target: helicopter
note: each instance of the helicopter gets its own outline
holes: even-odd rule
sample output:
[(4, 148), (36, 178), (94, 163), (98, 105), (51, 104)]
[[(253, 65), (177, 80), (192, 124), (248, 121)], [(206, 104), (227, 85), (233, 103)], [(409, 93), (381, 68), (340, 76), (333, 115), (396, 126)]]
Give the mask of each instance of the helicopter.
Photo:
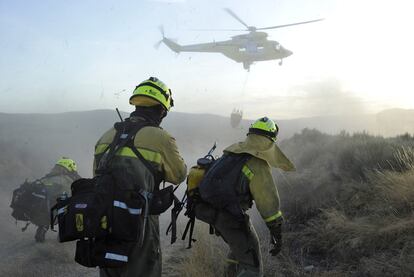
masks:
[(163, 27), (159, 27), (163, 38), (155, 46), (157, 49), (162, 42), (169, 48), (176, 53), (185, 52), (211, 52), (220, 53), (229, 58), (239, 63), (242, 63), (245, 70), (249, 71), (252, 64), (258, 61), (275, 60), (279, 60), (279, 65), (282, 65), (283, 59), (288, 57), (293, 54), (293, 52), (283, 47), (279, 42), (267, 39), (268, 35), (266, 32), (262, 32), (259, 30), (266, 30), (292, 26), (297, 25), (311, 23), (323, 20), (323, 18), (307, 21), (268, 27), (258, 28), (254, 26), (250, 26), (246, 23), (229, 8), (223, 9), (243, 25), (247, 28), (245, 29), (221, 29), (216, 31), (246, 31), (249, 33), (232, 36), (230, 40), (187, 45), (181, 45), (169, 38), (165, 37)]

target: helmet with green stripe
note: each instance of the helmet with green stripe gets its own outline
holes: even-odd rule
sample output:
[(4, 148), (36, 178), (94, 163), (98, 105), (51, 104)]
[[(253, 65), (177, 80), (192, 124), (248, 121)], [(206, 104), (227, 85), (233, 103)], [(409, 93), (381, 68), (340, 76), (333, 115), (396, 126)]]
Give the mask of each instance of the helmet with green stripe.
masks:
[(66, 157), (62, 157), (62, 158), (58, 160), (56, 164), (65, 168), (66, 169), (70, 172), (76, 172), (77, 170), (77, 166), (74, 160), (71, 159)]
[(154, 106), (160, 104), (168, 111), (173, 107), (173, 103), (172, 94), (171, 90), (161, 81), (155, 77), (150, 77), (150, 78), (140, 83), (135, 89), (132, 96), (130, 97), (129, 102), (131, 105), (140, 106)]
[(279, 129), (277, 125), (276, 125), (274, 121), (266, 117), (263, 117), (257, 120), (250, 126), (248, 134), (256, 134), (268, 137), (269, 138), (274, 141), (275, 141), (278, 134)]

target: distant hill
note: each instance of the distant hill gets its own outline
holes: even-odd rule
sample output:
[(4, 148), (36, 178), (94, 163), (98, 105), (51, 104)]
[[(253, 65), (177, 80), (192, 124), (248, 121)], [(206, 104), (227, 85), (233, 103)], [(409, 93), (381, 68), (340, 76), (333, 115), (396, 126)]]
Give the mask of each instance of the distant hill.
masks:
[(411, 134), (414, 133), (414, 110), (410, 109), (411, 110), (401, 109), (389, 109), (391, 110), (386, 110), (377, 114), (376, 116), (376, 120), (378, 132), (386, 136), (391, 136), (402, 133), (402, 132)]
[[(94, 110), (95, 111), (59, 113), (61, 114), (10, 114), (0, 113), (0, 149), (3, 158), (0, 162), (0, 166), (9, 170), (0, 170), (2, 175), (6, 174), (10, 177), (17, 176), (13, 170), (13, 156), (19, 156), (19, 160), (25, 163), (23, 167), (28, 169), (29, 176), (37, 177), (44, 174), (59, 157), (66, 155), (74, 158), (80, 166), (80, 172), (84, 175), (91, 175), (91, 170), (94, 144), (101, 134), (112, 126), (114, 122), (119, 120), (115, 111), (107, 110)], [(223, 148), (232, 143), (243, 139), (252, 121), (243, 119), (239, 128), (231, 128), (229, 118), (210, 114), (191, 114), (171, 112), (161, 125), (176, 138), (180, 149), (186, 160), (190, 163), (207, 151), (214, 141), (218, 141), (218, 155)], [(300, 131), (304, 128), (315, 128), (323, 132), (334, 134), (344, 130), (351, 132), (357, 132), (366, 131), (373, 134), (379, 134), (389, 136), (408, 132), (414, 134), (414, 110), (393, 109), (372, 115), (338, 116), (332, 116), (283, 120), (278, 121), (280, 128), (280, 139), (287, 138)], [(123, 113), (124, 118), (128, 115)]]
[(389, 109), (376, 114), (353, 115), (343, 116), (330, 116), (306, 118), (297, 119), (282, 121), (278, 121), (281, 128), (288, 137), (299, 130), (305, 128), (314, 128), (326, 133), (334, 134), (344, 130), (351, 133), (365, 131), (371, 134), (386, 136), (393, 136), (405, 133), (414, 134), (414, 109)]

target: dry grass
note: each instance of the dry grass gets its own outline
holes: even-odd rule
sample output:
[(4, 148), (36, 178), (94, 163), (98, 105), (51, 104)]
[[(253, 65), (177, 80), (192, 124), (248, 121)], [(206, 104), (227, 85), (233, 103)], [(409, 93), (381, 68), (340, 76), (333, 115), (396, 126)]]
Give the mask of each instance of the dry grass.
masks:
[[(319, 213), (306, 221), (304, 225), (294, 224), (290, 226), (293, 236), (287, 238), (292, 248), (298, 247), (307, 259), (313, 260), (320, 269), (319, 274), (335, 271), (339, 274), (344, 272), (348, 276), (414, 276), (414, 270), (414, 214), (414, 172), (413, 163), (414, 151), (410, 148), (402, 148), (393, 154), (400, 167), (384, 170), (378, 169), (364, 173), (366, 179), (361, 181), (350, 180), (340, 189), (336, 199), (336, 204), (327, 208), (320, 208)], [(291, 242), (295, 240), (300, 242), (296, 245)], [(297, 258), (295, 264), (300, 264)], [(322, 207), (326, 203), (320, 203)], [(306, 210), (306, 205), (302, 208)]]
[(226, 249), (221, 238), (215, 236), (209, 235), (207, 225), (197, 220), (194, 234), (194, 237), (197, 241), (193, 245), (191, 249), (182, 249), (182, 255), (175, 265), (174, 270), (177, 274), (177, 276), (188, 277), (198, 276), (209, 277), (223, 276), (226, 264), (225, 262), (226, 258)]
[[(299, 169), (297, 173), (286, 175), (276, 174), (280, 190), (284, 210), (287, 220), (284, 233), (284, 249), (277, 258), (268, 255), (268, 231), (259, 220), (254, 220), (261, 240), (265, 276), (414, 276), (414, 139), (410, 136), (386, 139), (379, 137), (372, 137), (366, 134), (330, 136), (321, 134), (316, 131), (307, 131), (303, 134), (295, 137), (284, 144), (285, 151), (293, 157)], [(199, 239), (191, 253), (179, 261), (177, 268), (182, 276), (219, 276), (223, 265), (216, 255), (223, 247), (216, 247), (216, 238), (207, 235), (205, 230), (195, 232)]]
[[(349, 135), (345, 133), (337, 136), (326, 135), (314, 130), (306, 130), (281, 144), (287, 155), (293, 159), (298, 169), (296, 173), (283, 175), (275, 173), (287, 221), (284, 232), (284, 249), (277, 258), (268, 255), (268, 230), (256, 220), (256, 226), (261, 241), (265, 276), (414, 276), (414, 138), (408, 135), (392, 138), (373, 137), (366, 134)], [(43, 170), (32, 168), (30, 162), (34, 156), (24, 151), (13, 151), (18, 145), (0, 144), (0, 149), (5, 157), (15, 157), (0, 163), (1, 185), (5, 190), (7, 197), (0, 206), (0, 220), (3, 226), (0, 230), (0, 276), (97, 276), (97, 271), (83, 268), (73, 261), (73, 247), (56, 243), (50, 233), (47, 244), (37, 246), (33, 241), (33, 230), (22, 234), (12, 223), (7, 206), (14, 180), (23, 181), (22, 177), (34, 175), (47, 169), (47, 165), (39, 165)], [(227, 248), (220, 238), (209, 235), (205, 224), (197, 223), (195, 234), (196, 242), (191, 250), (185, 249), (185, 245), (178, 243), (172, 247), (164, 247), (164, 276), (223, 276)]]

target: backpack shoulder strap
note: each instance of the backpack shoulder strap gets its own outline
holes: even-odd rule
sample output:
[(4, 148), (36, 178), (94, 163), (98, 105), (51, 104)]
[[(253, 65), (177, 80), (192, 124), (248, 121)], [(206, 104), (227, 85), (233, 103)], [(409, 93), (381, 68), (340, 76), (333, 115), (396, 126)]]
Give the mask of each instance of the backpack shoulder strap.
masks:
[(254, 156), (250, 155), (252, 154), (244, 153), (232, 153), (231, 152), (224, 154), (232, 157), (233, 157), (239, 161), (241, 162), (241, 161), (245, 162)]
[(119, 148), (124, 146), (127, 142), (127, 140), (121, 140), (122, 132), (121, 132), (117, 130), (115, 135), (114, 138), (105, 151), (101, 159), (100, 160), (96, 170), (95, 170), (97, 174), (98, 174), (106, 170), (109, 163), (113, 158), (114, 157), (116, 152)]
[(246, 153), (236, 154), (232, 153), (228, 156), (230, 156), (232, 160), (229, 164), (232, 165), (232, 170), (236, 170), (240, 171), (242, 169), (246, 162), (252, 158), (252, 155)]
[[(147, 123), (140, 126), (137, 129), (133, 130), (134, 135), (130, 137), (130, 139), (126, 145), (126, 146), (130, 148), (133, 152), (141, 161), (144, 165), (151, 173), (154, 177), (155, 181), (156, 184), (161, 183), (161, 182), (164, 178), (164, 176), (154, 168), (148, 160), (146, 160), (136, 147), (135, 148), (134, 141), (135, 137), (139, 130), (140, 130), (144, 127), (149, 126), (155, 127), (155, 126), (147, 122)], [(159, 128), (161, 127), (156, 126)]]
[(135, 122), (125, 121), (123, 122), (117, 122), (115, 125), (116, 133), (114, 139), (108, 147), (109, 151), (104, 154), (99, 163), (98, 167), (96, 171), (98, 173), (104, 171), (109, 163), (113, 158), (118, 150), (125, 146), (130, 148), (134, 153), (141, 161), (144, 165), (151, 173), (155, 177), (159, 175), (149, 161), (147, 161), (137, 149), (134, 145), (134, 140), (137, 133), (144, 127), (149, 126), (153, 126), (151, 123), (143, 121), (144, 122)]
[(226, 153), (219, 159), (217, 163), (213, 164), (213, 166), (212, 170), (207, 172), (206, 176), (209, 176), (206, 178), (210, 178), (210, 174), (211, 175), (215, 176), (212, 178), (224, 178), (229, 175), (230, 172), (235, 172), (235, 170), (239, 171), (248, 160), (252, 157), (250, 154), (244, 153), (240, 154), (230, 153)]
[[(108, 147), (108, 152), (105, 152), (100, 161), (97, 168), (96, 173), (102, 172), (102, 171), (106, 170), (110, 162), (114, 157), (117, 151), (122, 148), (128, 145), (134, 139), (137, 132), (141, 129), (146, 126), (150, 126), (152, 125), (148, 122), (133, 123), (129, 121), (125, 121), (123, 122), (117, 122), (114, 126), (116, 130), (116, 133), (113, 140)], [(142, 155), (137, 156), (143, 159)], [(134, 147), (132, 147), (133, 152), (134, 151)]]
[(135, 146), (133, 144), (133, 139), (129, 142), (131, 142), (130, 148), (134, 153), (141, 161), (144, 165), (151, 173), (154, 177), (158, 174), (154, 168), (150, 163), (149, 161), (145, 159)]

